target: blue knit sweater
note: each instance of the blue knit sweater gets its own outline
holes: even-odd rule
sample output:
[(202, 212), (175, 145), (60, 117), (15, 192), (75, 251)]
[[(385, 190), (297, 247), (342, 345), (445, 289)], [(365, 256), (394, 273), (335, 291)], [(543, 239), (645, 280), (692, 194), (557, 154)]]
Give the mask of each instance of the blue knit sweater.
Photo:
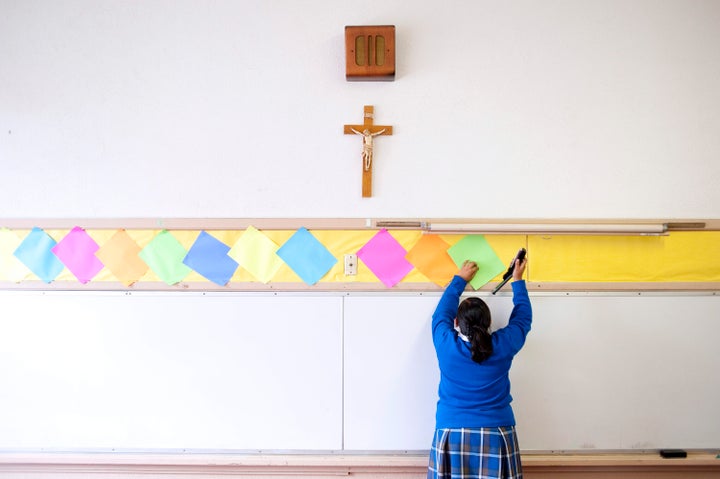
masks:
[(432, 334), (441, 373), (436, 414), (436, 428), (472, 428), (506, 426), (516, 425), (511, 404), (509, 372), (513, 358), (520, 350), (531, 327), (532, 313), (525, 280), (511, 282), (514, 306), (507, 326), (492, 333), (493, 354), (481, 364), (472, 361), (470, 344), (460, 338), (453, 328), (460, 297), (466, 286), (466, 280), (455, 275), (440, 300), (432, 319)]

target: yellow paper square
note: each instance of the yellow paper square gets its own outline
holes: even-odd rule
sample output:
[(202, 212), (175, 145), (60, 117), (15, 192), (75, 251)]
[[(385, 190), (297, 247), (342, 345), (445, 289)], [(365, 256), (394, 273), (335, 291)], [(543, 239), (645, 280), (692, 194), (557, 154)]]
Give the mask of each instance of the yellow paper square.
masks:
[(283, 264), (282, 260), (276, 253), (279, 246), (253, 226), (249, 226), (242, 235), (235, 243), (228, 253), (229, 256), (261, 282), (268, 283), (274, 276)]
[(6, 228), (0, 228), (0, 278), (12, 281), (17, 283), (23, 280), (30, 274), (30, 270), (17, 258), (13, 254), (22, 241), (14, 232)]

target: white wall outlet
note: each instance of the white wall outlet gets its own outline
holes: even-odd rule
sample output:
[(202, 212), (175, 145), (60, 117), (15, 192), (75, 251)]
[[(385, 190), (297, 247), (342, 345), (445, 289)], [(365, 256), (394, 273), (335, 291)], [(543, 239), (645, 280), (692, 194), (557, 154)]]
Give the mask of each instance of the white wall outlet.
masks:
[(357, 263), (358, 259), (356, 254), (344, 254), (344, 274), (347, 276), (351, 276), (357, 275)]

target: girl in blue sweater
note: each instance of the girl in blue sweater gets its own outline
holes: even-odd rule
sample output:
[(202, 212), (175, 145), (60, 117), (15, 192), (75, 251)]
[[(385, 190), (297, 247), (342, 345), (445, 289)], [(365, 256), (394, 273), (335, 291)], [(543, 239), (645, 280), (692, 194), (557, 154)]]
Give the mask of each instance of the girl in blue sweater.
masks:
[(522, 469), (511, 401), (509, 373), (513, 358), (520, 350), (531, 327), (532, 311), (525, 282), (523, 278), (527, 260), (516, 260), (512, 285), (514, 306), (507, 326), (491, 333), (491, 314), (484, 300), (471, 296), (458, 305), (461, 294), (478, 269), (474, 262), (466, 261), (446, 289), (433, 315), (432, 333), (440, 370), (439, 397), (436, 414), (436, 430), (429, 459), (428, 479), (483, 478), (522, 479)]

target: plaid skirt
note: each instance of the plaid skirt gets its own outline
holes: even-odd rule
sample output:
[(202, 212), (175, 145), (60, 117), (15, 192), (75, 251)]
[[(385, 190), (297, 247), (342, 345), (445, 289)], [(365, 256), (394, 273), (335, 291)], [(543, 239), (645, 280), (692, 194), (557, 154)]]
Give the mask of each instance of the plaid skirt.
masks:
[(463, 479), (467, 478), (482, 479), (522, 479), (522, 468), (515, 426), (504, 427), (461, 429), (437, 429), (434, 438), (430, 453), (427, 479)]

